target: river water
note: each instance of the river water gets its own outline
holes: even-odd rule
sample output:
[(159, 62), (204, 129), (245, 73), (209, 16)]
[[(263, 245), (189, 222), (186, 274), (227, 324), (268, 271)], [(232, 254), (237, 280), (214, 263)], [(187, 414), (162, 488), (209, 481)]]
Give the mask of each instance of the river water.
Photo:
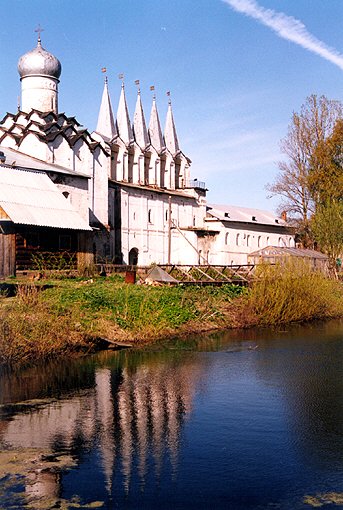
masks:
[(343, 322), (286, 327), (283, 331), (262, 330), (236, 331), (160, 344), (143, 350), (100, 353), (85, 359), (54, 363), (16, 373), (0, 373), (0, 444), (3, 458), (0, 468), (0, 509), (43, 508), (167, 509), (308, 509), (320, 504), (334, 508), (343, 508)]

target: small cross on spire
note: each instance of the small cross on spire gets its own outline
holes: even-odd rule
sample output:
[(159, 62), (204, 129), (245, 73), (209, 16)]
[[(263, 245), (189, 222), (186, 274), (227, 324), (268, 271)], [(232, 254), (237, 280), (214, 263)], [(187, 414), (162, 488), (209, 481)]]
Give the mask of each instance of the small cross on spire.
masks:
[(39, 25), (41, 24), (38, 24), (38, 26), (35, 30), (36, 33), (38, 33), (38, 39), (37, 41), (40, 46), (41, 43), (41, 32), (45, 30)]

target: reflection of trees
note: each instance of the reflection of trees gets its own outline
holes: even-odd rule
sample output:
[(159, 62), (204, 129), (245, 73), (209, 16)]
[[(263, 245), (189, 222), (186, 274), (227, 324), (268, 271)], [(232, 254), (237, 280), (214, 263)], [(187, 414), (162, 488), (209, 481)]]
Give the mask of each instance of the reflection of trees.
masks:
[[(0, 427), (0, 442), (12, 448), (47, 448), (57, 451), (70, 451), (80, 459), (80, 455), (92, 446), (98, 449), (106, 489), (108, 493), (112, 492), (115, 479), (128, 492), (134, 476), (143, 491), (147, 478), (147, 474), (153, 466), (155, 479), (159, 478), (163, 469), (168, 465), (171, 475), (176, 472), (180, 435), (185, 417), (190, 412), (195, 389), (200, 379), (202, 368), (194, 362), (192, 353), (183, 355), (181, 364), (175, 355), (173, 360), (163, 354), (154, 356), (148, 355), (132, 363), (132, 358), (126, 358), (131, 361), (113, 370), (107, 367), (87, 371), (88, 387), (64, 399), (32, 405), (23, 412), (21, 407), (17, 413), (13, 407)], [(33, 481), (29, 489), (30, 494), (45, 495), (48, 491), (53, 495), (58, 493), (59, 477), (46, 474)], [(41, 390), (37, 387), (38, 395)]]
[(299, 448), (307, 463), (312, 463), (326, 469), (332, 469), (334, 464), (341, 465), (343, 449), (343, 359), (342, 322), (330, 322), (332, 323), (290, 327), (282, 334), (273, 333), (274, 338), (267, 340), (262, 339), (258, 341), (260, 347), (255, 359), (254, 367), (257, 377), (273, 387), (280, 387), (291, 420), (290, 429), (294, 434), (293, 443)]

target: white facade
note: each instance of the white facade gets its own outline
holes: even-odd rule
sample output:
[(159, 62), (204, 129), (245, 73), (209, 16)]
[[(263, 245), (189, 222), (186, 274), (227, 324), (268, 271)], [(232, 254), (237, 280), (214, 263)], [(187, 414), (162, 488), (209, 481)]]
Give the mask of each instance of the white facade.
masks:
[(16, 114), (7, 114), (0, 123), (0, 148), (13, 166), (45, 170), (66, 199), (94, 229), (92, 250), (100, 263), (104, 259), (119, 263), (136, 263), (143, 265), (158, 263), (196, 264), (200, 263), (221, 264), (245, 264), (249, 253), (267, 245), (294, 246), (294, 241), (285, 222), (269, 213), (230, 206), (207, 206), (205, 184), (191, 179), (190, 170), (191, 160), (181, 151), (170, 100), (163, 134), (154, 96), (149, 121), (145, 120), (140, 90), (139, 89), (132, 123), (130, 118), (123, 83), (120, 92), (116, 119), (113, 112), (106, 78), (96, 130), (91, 134), (73, 118), (58, 112), (58, 86), (61, 69), (58, 59), (42, 48), (40, 38), (36, 48), (20, 58), (18, 68), (22, 85), (22, 107)]
[(269, 212), (261, 210), (227, 205), (209, 205), (205, 221), (206, 225), (210, 225), (215, 230), (219, 232), (215, 237), (208, 248), (206, 245), (203, 254), (209, 249), (209, 263), (222, 265), (233, 264), (247, 264), (248, 254), (266, 246), (291, 247), (295, 247), (294, 236), (287, 227), (286, 221), (276, 216)]

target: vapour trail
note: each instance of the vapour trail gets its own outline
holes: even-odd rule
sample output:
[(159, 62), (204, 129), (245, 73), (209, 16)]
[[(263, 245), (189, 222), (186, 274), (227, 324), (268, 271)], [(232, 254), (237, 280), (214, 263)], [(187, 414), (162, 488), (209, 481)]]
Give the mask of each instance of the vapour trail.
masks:
[(293, 42), (314, 53), (319, 55), (323, 58), (343, 69), (343, 55), (335, 49), (330, 47), (309, 32), (304, 24), (299, 20), (282, 12), (277, 12), (273, 10), (262, 7), (254, 0), (221, 0), (234, 10), (256, 20), (271, 29), (280, 37)]

